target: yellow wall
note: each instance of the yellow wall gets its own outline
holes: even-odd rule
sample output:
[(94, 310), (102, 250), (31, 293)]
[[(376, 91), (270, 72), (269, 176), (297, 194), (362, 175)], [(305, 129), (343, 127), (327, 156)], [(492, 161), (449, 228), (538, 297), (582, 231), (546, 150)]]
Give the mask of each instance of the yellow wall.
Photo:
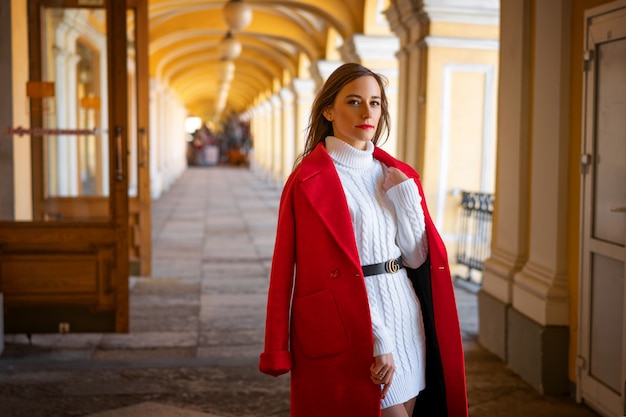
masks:
[[(495, 192), (496, 126), (499, 54), (497, 49), (485, 49), (439, 46), (432, 45), (428, 49), (424, 144), (424, 163), (421, 175), (431, 213), (445, 237), (458, 234), (459, 207), (461, 200), (460, 194), (453, 194), (453, 190)], [(471, 29), (471, 38), (496, 41), (498, 36), (498, 26), (458, 25), (438, 23), (431, 26), (431, 36), (467, 40), (464, 34)], [(490, 131), (491, 142), (488, 161), (483, 159), (484, 133)], [(456, 258), (457, 241), (446, 241), (451, 261)], [(490, 184), (483, 189), (483, 168), (488, 166), (485, 180)], [(485, 115), (487, 99), (491, 101), (491, 115)], [(492, 80), (488, 80), (486, 71), (491, 71)], [(491, 89), (487, 98), (486, 89), (488, 82)], [(441, 201), (442, 186), (446, 194)], [(442, 148), (447, 141), (447, 149)], [(487, 118), (489, 126), (484, 123)], [(449, 79), (444, 78), (447, 72)]]
[[(12, 55), (13, 115), (13, 126), (31, 127), (28, 112), (29, 103), (26, 96), (26, 85), (29, 73), (27, 16), (27, 0), (11, 0), (12, 42)], [(32, 220), (31, 179), (30, 136), (13, 136), (15, 193), (15, 220)]]
[(381, 12), (385, 10), (389, 7), (390, 0), (386, 0), (382, 2), (382, 10), (379, 9), (380, 0), (365, 0), (364, 5), (364, 12), (363, 33), (369, 35), (387, 35), (390, 33), (390, 29), (386, 19)]
[(433, 35), (445, 37), (455, 37), (467, 39), (499, 39), (499, 26), (495, 25), (481, 25), (457, 23), (441, 22), (430, 22), (430, 33)]
[[(483, 73), (464, 70), (460, 68), (451, 74), (449, 92), (443, 91), (445, 66), (451, 64), (486, 64), (494, 66), (494, 78), (497, 71), (497, 51), (453, 50), (441, 48), (431, 49), (429, 54), (428, 95), (428, 104), (426, 110), (426, 141), (424, 170), (423, 175), (425, 182), (424, 186), (432, 195), (427, 197), (430, 204), (434, 205), (441, 178), (440, 172), (442, 157), (449, 159), (446, 189), (449, 191), (455, 188), (471, 191), (479, 191), (481, 187), (480, 164), (482, 157), (483, 128), (486, 78)], [(444, 223), (444, 232), (455, 233), (454, 225), (458, 214), (452, 197), (448, 195), (447, 211)], [(442, 122), (445, 115), (441, 113), (444, 105), (450, 106), (448, 144), (449, 148), (445, 157), (441, 152), (443, 135)], [(497, 93), (497, 79), (493, 79), (492, 94)], [(495, 152), (495, 130), (493, 148)], [(493, 192), (493, 182), (489, 191)]]

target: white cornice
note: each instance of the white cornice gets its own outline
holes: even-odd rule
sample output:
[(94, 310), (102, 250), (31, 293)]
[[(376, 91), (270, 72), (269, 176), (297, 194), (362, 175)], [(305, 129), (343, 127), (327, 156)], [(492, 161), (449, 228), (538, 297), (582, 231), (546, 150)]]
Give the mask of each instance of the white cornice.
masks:
[(492, 39), (476, 39), (444, 37), (431, 36), (427, 36), (424, 40), (427, 46), (432, 47), (463, 48), (461, 49), (490, 50), (499, 50), (499, 41)]
[(427, 14), (431, 22), (450, 22), (471, 24), (492, 25), (499, 25), (499, 0), (432, 0), (423, 2), (423, 9)]
[(396, 54), (399, 49), (399, 39), (395, 36), (354, 35), (352, 38), (356, 52), (362, 59), (395, 59)]

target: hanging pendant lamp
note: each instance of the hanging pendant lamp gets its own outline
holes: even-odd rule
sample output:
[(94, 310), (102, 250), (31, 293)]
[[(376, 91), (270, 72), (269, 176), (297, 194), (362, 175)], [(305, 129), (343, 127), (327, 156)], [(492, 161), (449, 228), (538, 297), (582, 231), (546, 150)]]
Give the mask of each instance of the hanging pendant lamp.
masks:
[(242, 50), (242, 46), (240, 42), (234, 37), (230, 31), (228, 31), (225, 36), (220, 43), (219, 46), (220, 57), (225, 59), (230, 60), (237, 58), (240, 54)]
[(248, 4), (247, 4), (242, 0), (230, 0), (224, 5), (222, 12), (224, 21), (231, 30), (237, 31), (247, 27), (251, 23), (252, 17), (252, 11)]

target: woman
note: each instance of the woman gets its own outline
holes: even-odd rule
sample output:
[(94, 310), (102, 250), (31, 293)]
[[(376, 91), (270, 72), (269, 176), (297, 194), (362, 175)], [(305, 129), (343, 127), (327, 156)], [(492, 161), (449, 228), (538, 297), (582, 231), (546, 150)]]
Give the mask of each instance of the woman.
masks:
[(343, 64), (329, 77), (314, 101), (305, 149), (285, 186), (281, 199), (268, 298), (265, 344), (259, 367), (262, 372), (276, 376), (291, 371), (291, 415), (298, 417), (347, 417), (467, 416), (464, 364), (459, 324), (445, 248), (428, 214), (417, 172), (375, 146), (389, 127), (389, 113), (383, 77), (358, 64)]

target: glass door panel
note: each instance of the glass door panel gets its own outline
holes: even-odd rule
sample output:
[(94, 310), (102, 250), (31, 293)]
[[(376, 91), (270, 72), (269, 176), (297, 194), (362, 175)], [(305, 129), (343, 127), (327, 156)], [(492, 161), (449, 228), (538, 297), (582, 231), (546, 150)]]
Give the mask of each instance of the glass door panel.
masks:
[(44, 7), (41, 17), (42, 23), (42, 48), (41, 85), (49, 85), (51, 95), (42, 97), (41, 130), (43, 139), (41, 177), (33, 179), (41, 182), (41, 199), (35, 205), (39, 210), (34, 219), (46, 221), (108, 221), (110, 217), (110, 163), (108, 123), (107, 38), (107, 24), (105, 10), (90, 8), (76, 8)]

